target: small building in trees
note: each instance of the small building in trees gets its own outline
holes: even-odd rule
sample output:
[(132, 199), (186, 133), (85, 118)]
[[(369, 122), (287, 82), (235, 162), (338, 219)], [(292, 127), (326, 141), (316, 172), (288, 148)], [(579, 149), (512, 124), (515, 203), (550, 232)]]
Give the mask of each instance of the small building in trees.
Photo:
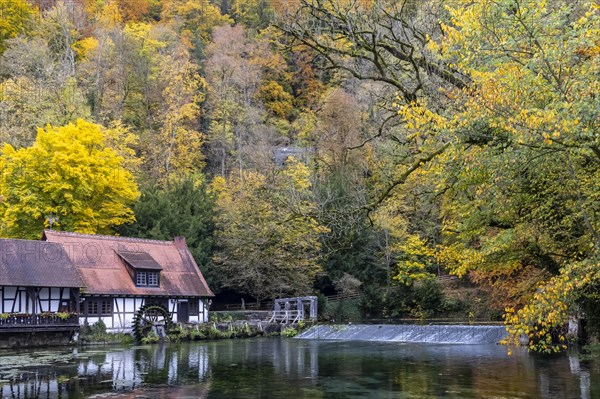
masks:
[(297, 147), (276, 147), (275, 150), (275, 164), (280, 168), (284, 166), (287, 160), (291, 157), (293, 157), (303, 162), (306, 162), (309, 155), (310, 151), (306, 149)]
[(83, 285), (79, 310), (81, 323), (93, 324), (102, 320), (110, 332), (127, 332), (148, 327), (160, 320), (164, 322), (194, 323), (208, 321), (208, 301), (213, 295), (192, 256), (183, 237), (178, 237), (171, 241), (164, 241), (112, 236), (92, 235), (46, 230), (43, 235), (43, 240), (63, 246), (70, 260), (81, 277)]

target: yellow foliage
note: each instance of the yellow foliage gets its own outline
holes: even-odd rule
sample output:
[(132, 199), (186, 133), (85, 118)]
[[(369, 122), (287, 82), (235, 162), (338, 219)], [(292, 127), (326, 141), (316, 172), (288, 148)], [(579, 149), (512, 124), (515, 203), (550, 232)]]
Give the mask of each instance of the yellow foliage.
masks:
[(311, 182), (310, 180), (311, 174), (310, 170), (306, 165), (295, 158), (296, 157), (290, 156), (286, 161), (286, 168), (284, 169), (284, 173), (291, 181), (295, 189), (302, 191), (308, 190), (311, 186)]
[(560, 274), (554, 277), (540, 287), (535, 293), (531, 302), (519, 310), (512, 308), (505, 309), (505, 324), (509, 333), (505, 344), (520, 345), (523, 337), (527, 339), (528, 350), (546, 353), (552, 353), (566, 349), (567, 336), (564, 327), (572, 315), (577, 314), (576, 299), (578, 291), (593, 283), (597, 284), (600, 280), (599, 264), (594, 262), (577, 262), (562, 269)]
[(89, 53), (97, 48), (99, 44), (98, 40), (94, 37), (88, 37), (74, 43), (72, 47), (77, 54), (81, 58), (87, 58)]
[(2, 236), (26, 238), (38, 238), (41, 230), (47, 225), (46, 217), (51, 214), (59, 218), (52, 228), (87, 233), (109, 233), (114, 226), (134, 221), (134, 216), (129, 206), (138, 196), (137, 187), (131, 171), (126, 168), (133, 165), (126, 158), (131, 156), (130, 150), (120, 147), (110, 147), (112, 140), (127, 133), (117, 126), (109, 131), (98, 125), (78, 119), (74, 124), (58, 127), (47, 126), (43, 129), (39, 129), (36, 141), (31, 147), (15, 150), (11, 145), (5, 145), (0, 156), (0, 166), (4, 172), (0, 184), (0, 194), (3, 200), (0, 205), (1, 229)]
[(101, 13), (99, 19), (99, 23), (103, 26), (109, 28), (119, 26), (123, 23), (123, 19), (120, 10), (116, 1), (112, 0), (107, 2), (102, 8)]
[(593, 93), (600, 91), (600, 84), (597, 78), (600, 62), (598, 51), (600, 32), (600, 18), (593, 1), (585, 1), (576, 5), (585, 14), (572, 25), (564, 23), (572, 11), (569, 6), (559, 6), (532, 0), (526, 0), (521, 2), (484, 0), (476, 2), (457, 0), (448, 8), (452, 16), (452, 24), (445, 27), (446, 35), (441, 43), (431, 43), (431, 47), (438, 50), (442, 47), (445, 58), (459, 60), (457, 67), (472, 78), (472, 83), (461, 95), (464, 106), (463, 119), (470, 120), (484, 116), (488, 117), (493, 127), (499, 127), (513, 134), (517, 142), (552, 145), (560, 138), (563, 143), (576, 144), (579, 137), (587, 137), (594, 132), (594, 123), (581, 124), (581, 115), (593, 111), (589, 106)]
[(217, 242), (222, 250), (215, 255), (215, 266), (221, 275), (225, 285), (250, 294), (258, 298), (272, 297), (284, 293), (292, 294), (308, 292), (315, 276), (320, 270), (319, 258), (320, 246), (319, 235), (327, 231), (310, 214), (315, 205), (310, 199), (305, 180), (307, 176), (305, 167), (293, 160), (287, 164), (286, 170), (272, 179), (258, 172), (246, 171), (231, 175), (227, 180), (221, 177), (214, 178), (210, 190), (218, 195)]
[(0, 55), (5, 49), (5, 41), (9, 39), (17, 37), (18, 35), (26, 32), (31, 21), (34, 15), (34, 11), (27, 1), (23, 0), (0, 0)]

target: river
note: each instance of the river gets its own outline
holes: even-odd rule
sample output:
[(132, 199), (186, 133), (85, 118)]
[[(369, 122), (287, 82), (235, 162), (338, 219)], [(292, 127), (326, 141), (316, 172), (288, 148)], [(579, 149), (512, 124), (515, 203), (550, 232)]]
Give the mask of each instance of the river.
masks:
[(27, 399), (36, 398), (302, 398), (575, 398), (600, 398), (600, 368), (598, 364), (580, 361), (576, 352), (547, 356), (532, 355), (520, 350), (509, 356), (505, 347), (494, 345), (411, 344), (372, 342), (334, 342), (302, 340), (275, 337), (267, 338), (157, 345), (137, 347), (94, 347), (86, 349), (49, 349), (30, 351), (0, 351), (0, 390), (3, 398)]

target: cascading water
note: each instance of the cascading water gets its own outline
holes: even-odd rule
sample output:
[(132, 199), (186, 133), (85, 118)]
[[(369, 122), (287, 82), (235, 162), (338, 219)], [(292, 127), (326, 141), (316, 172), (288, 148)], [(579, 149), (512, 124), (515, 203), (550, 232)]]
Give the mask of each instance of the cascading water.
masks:
[(165, 338), (167, 334), (163, 325), (156, 325), (152, 327), (152, 329), (158, 336), (161, 340)]
[(504, 327), (500, 325), (424, 325), (400, 324), (398, 325), (317, 325), (298, 335), (297, 339), (330, 340), (344, 340), (367, 341), (394, 342), (431, 343), (450, 344), (480, 344), (497, 343), (506, 337), (507, 333)]

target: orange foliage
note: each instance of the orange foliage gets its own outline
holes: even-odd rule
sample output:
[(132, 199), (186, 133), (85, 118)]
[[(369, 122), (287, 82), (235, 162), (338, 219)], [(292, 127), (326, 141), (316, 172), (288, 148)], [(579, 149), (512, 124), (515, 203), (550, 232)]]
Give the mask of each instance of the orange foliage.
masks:
[(527, 266), (520, 266), (512, 270), (496, 269), (498, 270), (472, 271), (469, 274), (469, 278), (481, 289), (489, 295), (491, 307), (496, 311), (501, 312), (507, 307), (516, 308), (520, 308), (527, 304), (536, 288), (543, 282), (548, 280), (551, 277), (547, 271), (529, 265)]

